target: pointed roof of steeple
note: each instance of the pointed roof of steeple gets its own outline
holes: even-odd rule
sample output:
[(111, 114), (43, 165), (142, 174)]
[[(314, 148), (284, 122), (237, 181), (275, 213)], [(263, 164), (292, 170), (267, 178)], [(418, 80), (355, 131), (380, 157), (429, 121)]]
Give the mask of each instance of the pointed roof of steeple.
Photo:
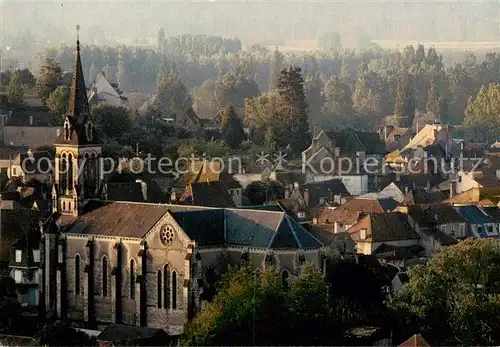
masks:
[[(88, 129), (88, 123), (91, 119), (90, 114), (90, 109), (88, 101), (86, 88), (80, 54), (80, 43), (78, 35), (77, 36), (75, 58), (74, 68), (72, 77), (70, 95), (66, 113), (66, 120), (61, 133), (53, 144), (81, 145), (100, 144), (96, 135), (97, 135), (92, 125)], [(66, 123), (69, 127), (69, 137), (66, 136)], [(78, 24), (77, 32), (80, 28)], [(88, 133), (92, 135), (87, 136)]]
[(76, 46), (75, 61), (73, 71), (70, 96), (67, 111), (67, 116), (73, 118), (73, 122), (79, 124), (84, 124), (90, 114), (86, 88), (80, 54), (80, 42), (78, 36)]

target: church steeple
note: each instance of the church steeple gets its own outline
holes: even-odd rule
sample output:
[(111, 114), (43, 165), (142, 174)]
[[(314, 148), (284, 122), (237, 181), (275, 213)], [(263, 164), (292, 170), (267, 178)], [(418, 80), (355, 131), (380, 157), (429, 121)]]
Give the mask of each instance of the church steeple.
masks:
[(79, 215), (88, 199), (99, 198), (101, 185), (100, 162), (102, 155), (102, 144), (96, 135), (91, 118), (80, 54), (80, 42), (78, 32), (80, 28), (78, 24), (75, 58), (70, 95), (62, 131), (54, 143), (56, 150), (56, 156), (54, 178), (54, 186), (52, 199), (54, 211), (64, 214)]
[(77, 36), (75, 57), (75, 61), (73, 71), (70, 96), (67, 111), (67, 116), (72, 118), (73, 124), (84, 124), (90, 114), (86, 88), (80, 54), (80, 48), (79, 33), (80, 26), (77, 24)]

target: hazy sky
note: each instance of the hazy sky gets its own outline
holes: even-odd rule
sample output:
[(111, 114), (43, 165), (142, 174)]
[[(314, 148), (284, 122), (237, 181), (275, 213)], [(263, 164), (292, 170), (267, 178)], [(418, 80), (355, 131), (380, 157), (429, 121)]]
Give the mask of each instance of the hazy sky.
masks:
[(101, 31), (107, 38), (130, 37), (156, 37), (159, 28), (164, 27), (167, 35), (175, 35), (184, 33), (221, 35), (227, 37), (239, 37), (245, 42), (284, 39), (315, 39), (320, 32), (331, 31), (348, 32), (357, 27), (363, 28), (374, 39), (445, 40), (469, 40), (500, 41), (500, 1), (380, 1), (268, 1), (242, 1), (238, 0), (228, 1), (155, 1), (135, 0), (111, 1), (97, 0), (93, 1), (15, 0), (1, 0), (1, 33), (3, 37), (11, 37), (28, 30), (35, 35), (57, 40), (74, 38), (76, 22), (80, 22), (82, 40)]

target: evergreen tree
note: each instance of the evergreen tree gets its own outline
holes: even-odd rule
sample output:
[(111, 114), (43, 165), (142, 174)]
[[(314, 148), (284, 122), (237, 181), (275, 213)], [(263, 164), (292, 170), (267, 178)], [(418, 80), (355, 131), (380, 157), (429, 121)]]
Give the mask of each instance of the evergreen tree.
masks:
[(51, 92), (55, 90), (59, 84), (62, 76), (62, 72), (61, 68), (58, 63), (51, 59), (46, 59), (42, 66), (40, 68), (40, 73), (36, 82), (37, 92), (41, 100), (44, 105)]
[(410, 81), (409, 76), (403, 75), (400, 80), (397, 86), (396, 97), (395, 101), (394, 114), (407, 126), (412, 126), (415, 113), (415, 100), (414, 102), (412, 87)]
[(325, 121), (329, 123), (329, 128), (344, 128), (348, 126), (355, 126), (355, 120), (354, 105), (351, 96), (351, 92), (348, 86), (336, 77), (332, 77), (327, 82), (323, 91), (323, 96), (325, 100), (324, 106), (322, 112), (325, 118)]
[(339, 79), (340, 77), (340, 81), (348, 86), (351, 82), (351, 77), (348, 70), (348, 65), (344, 62), (346, 61), (342, 61), (341, 69)]
[(280, 71), (282, 70), (283, 66), (283, 56), (281, 52), (276, 48), (270, 60), (269, 67), (269, 90), (271, 91), (277, 88), (279, 80)]
[(46, 101), (46, 105), (55, 113), (63, 119), (64, 117), (69, 99), (70, 91), (70, 87), (63, 85), (59, 86), (51, 93)]
[(306, 100), (304, 89), (304, 81), (299, 67), (291, 67), (287, 70), (283, 69), (281, 73), (278, 86), (278, 91), (284, 102), (290, 111), (289, 121), (287, 122), (288, 134), (290, 137), (290, 146), (293, 153), (298, 154), (310, 145), (310, 138), (308, 116), (307, 110), (308, 106)]
[(439, 100), (439, 112), (440, 120), (441, 124), (449, 124), (451, 120), (450, 117), (449, 111), (447, 98), (443, 97), (440, 97)]
[(223, 140), (227, 143), (229, 147), (233, 148), (237, 148), (245, 139), (245, 135), (242, 120), (237, 116), (235, 111), (232, 105), (229, 105), (224, 111), (222, 118), (222, 136)]
[(25, 104), (25, 97), (23, 88), (21, 84), (20, 74), (18, 70), (12, 74), (12, 75), (9, 83), (7, 97), (10, 104), (16, 106), (21, 106)]
[(436, 119), (439, 115), (438, 94), (436, 86), (435, 79), (432, 79), (431, 83), (428, 89), (428, 93), (427, 100), (426, 109), (428, 113), (432, 113)]

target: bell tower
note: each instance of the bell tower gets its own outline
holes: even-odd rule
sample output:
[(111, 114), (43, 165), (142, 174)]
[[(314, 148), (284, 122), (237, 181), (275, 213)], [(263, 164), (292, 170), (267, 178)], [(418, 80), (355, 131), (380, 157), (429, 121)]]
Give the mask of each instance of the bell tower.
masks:
[(91, 198), (98, 198), (101, 185), (101, 177), (100, 164), (102, 156), (102, 145), (97, 136), (91, 118), (83, 72), (81, 63), (79, 34), (80, 26), (77, 25), (77, 37), (74, 68), (72, 77), (70, 95), (62, 130), (54, 143), (56, 152), (55, 159), (55, 182), (52, 193), (52, 211), (68, 215), (78, 216), (87, 200)]

